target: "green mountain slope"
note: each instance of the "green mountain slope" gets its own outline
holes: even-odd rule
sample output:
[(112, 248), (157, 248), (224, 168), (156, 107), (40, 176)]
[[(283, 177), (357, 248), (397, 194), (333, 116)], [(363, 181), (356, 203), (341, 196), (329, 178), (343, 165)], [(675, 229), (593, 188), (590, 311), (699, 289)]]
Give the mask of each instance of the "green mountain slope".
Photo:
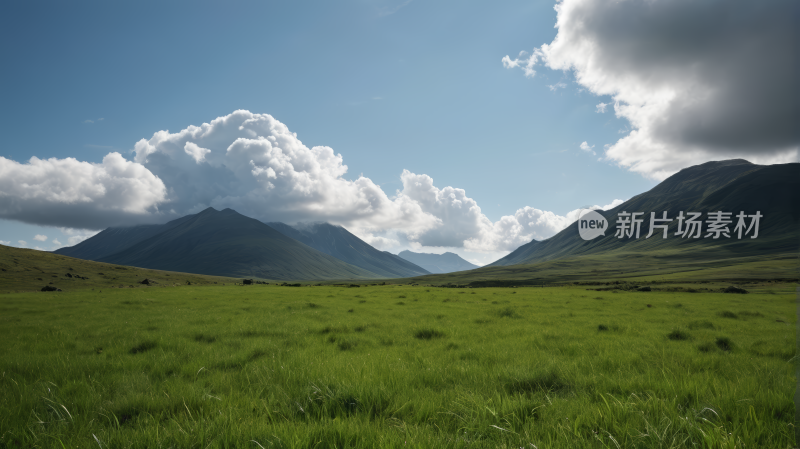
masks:
[[(711, 162), (682, 170), (647, 192), (634, 197), (614, 209), (598, 212), (608, 220), (608, 229), (605, 235), (589, 241), (580, 238), (577, 221), (551, 238), (543, 241), (534, 241), (522, 246), (507, 256), (489, 265), (493, 267), (527, 264), (587, 254), (668, 251), (677, 257), (698, 258), (719, 258), (753, 256), (796, 252), (798, 248), (798, 225), (800, 221), (800, 163), (765, 166), (754, 165), (742, 159), (719, 162)], [(649, 231), (650, 212), (655, 212), (658, 219), (665, 210), (668, 218), (676, 218), (681, 211), (702, 212), (703, 228), (701, 239), (676, 237), (678, 221), (673, 219), (668, 228), (668, 238), (664, 239), (660, 231), (650, 238), (645, 238)], [(640, 238), (616, 238), (618, 212), (644, 212)], [(732, 212), (729, 238), (706, 238), (708, 213), (717, 211)], [(749, 235), (739, 240), (733, 232), (737, 222), (736, 215), (742, 211), (749, 215), (758, 212), (762, 215), (758, 238), (752, 239)]]
[(266, 224), (287, 236), (326, 254), (330, 255), (340, 260), (380, 275), (391, 278), (408, 277), (429, 274), (429, 272), (411, 262), (390, 253), (377, 250), (342, 227), (325, 223), (307, 224), (293, 227), (279, 222), (272, 222)]
[(406, 250), (399, 253), (398, 256), (404, 259), (414, 263), (424, 268), (432, 273), (448, 273), (475, 269), (479, 267), (465, 260), (456, 254), (449, 252), (442, 254), (417, 253)]
[[(80, 250), (85, 253), (97, 254), (112, 246), (110, 242), (114, 234), (123, 236), (126, 244), (142, 236), (147, 237), (118, 252), (93, 259), (102, 262), (160, 270), (234, 277), (252, 277), (281, 280), (368, 279), (383, 277), (377, 274), (349, 264), (295, 241), (257, 220), (246, 217), (230, 209), (219, 211), (209, 208), (202, 212), (179, 219), (161, 226), (155, 233), (152, 228), (138, 229), (134, 228), (111, 230), (104, 235), (99, 234), (86, 241)], [(98, 249), (92, 249), (93, 241), (98, 238)], [(68, 251), (63, 251), (63, 255), (70, 255)]]
[[(191, 285), (207, 285), (233, 283), (241, 279), (129, 267), (98, 262), (30, 249), (17, 248), (0, 245), (0, 294), (4, 293), (32, 291), (39, 292), (43, 287), (50, 286), (66, 292), (81, 290), (128, 288), (161, 288)], [(152, 281), (147, 285), (140, 283), (145, 279)], [(43, 293), (43, 295), (52, 295), (57, 293)]]
[(71, 257), (88, 260), (96, 260), (117, 253), (153, 236), (179, 225), (185, 221), (191, 220), (193, 216), (189, 215), (162, 225), (140, 225), (128, 227), (114, 227), (105, 229), (91, 238), (70, 247), (66, 247), (53, 251), (54, 253)]

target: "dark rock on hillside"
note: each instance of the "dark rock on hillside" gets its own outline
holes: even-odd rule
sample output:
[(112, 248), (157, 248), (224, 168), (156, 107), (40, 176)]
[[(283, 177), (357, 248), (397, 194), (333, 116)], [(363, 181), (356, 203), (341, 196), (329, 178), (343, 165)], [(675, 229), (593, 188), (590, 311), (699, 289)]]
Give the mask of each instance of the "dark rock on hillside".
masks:
[(153, 280), (147, 278), (140, 282), (140, 283), (144, 285), (150, 285), (157, 284), (157, 282)]
[(62, 291), (62, 290), (50, 285), (49, 285), (42, 287), (41, 291), (45, 292), (54, 291)]

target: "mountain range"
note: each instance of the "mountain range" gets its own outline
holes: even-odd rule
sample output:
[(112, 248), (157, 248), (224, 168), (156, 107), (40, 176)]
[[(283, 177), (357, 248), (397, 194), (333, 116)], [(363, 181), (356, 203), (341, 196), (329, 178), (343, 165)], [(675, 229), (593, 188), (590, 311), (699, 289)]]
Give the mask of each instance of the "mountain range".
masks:
[[(534, 279), (535, 264), (580, 258), (604, 257), (604, 266), (614, 260), (635, 268), (638, 264), (630, 261), (647, 256), (651, 267), (686, 266), (702, 261), (722, 262), (751, 257), (796, 256), (800, 242), (800, 171), (799, 163), (762, 166), (739, 159), (702, 164), (684, 169), (649, 190), (610, 210), (596, 212), (607, 221), (606, 234), (590, 240), (581, 239), (576, 221), (550, 239), (531, 241), (490, 265), (480, 268), (451, 253), (439, 255), (404, 251), (397, 255), (377, 250), (342, 227), (326, 223), (304, 224), (292, 226), (276, 222), (266, 224), (228, 209), (218, 211), (212, 208), (162, 224), (109, 228), (75, 246), (59, 249), (54, 253), (90, 260), (162, 270), (212, 275), (282, 280), (317, 280), (397, 278), (431, 276), (430, 280), (450, 276), (461, 281), (473, 279)], [(701, 238), (687, 238), (676, 235), (679, 213), (700, 212), (703, 230)], [(622, 213), (642, 212), (640, 238), (615, 236)], [(729, 212), (729, 237), (714, 238), (706, 236), (711, 212)], [(739, 212), (760, 216), (757, 239), (746, 233), (740, 240), (734, 229)], [(660, 219), (666, 212), (668, 238), (662, 238), (662, 231), (647, 239), (651, 211)]]
[(432, 273), (448, 273), (475, 269), (480, 267), (465, 260), (456, 254), (451, 252), (447, 252), (443, 254), (439, 254), (417, 253), (406, 250), (399, 253), (398, 256), (423, 268)]
[(220, 211), (208, 208), (200, 213), (183, 217), (162, 225), (147, 225), (107, 229), (73, 247), (61, 248), (54, 253), (96, 261), (153, 269), (212, 275), (238, 277), (252, 277), (277, 280), (372, 279), (388, 277), (340, 260), (297, 241), (259, 221), (242, 215), (230, 209)]
[[(800, 221), (800, 163), (761, 166), (741, 159), (706, 163), (684, 169), (660, 183), (649, 191), (636, 196), (613, 209), (597, 212), (609, 221), (605, 235), (586, 241), (579, 237), (578, 222), (573, 223), (551, 238), (541, 241), (533, 240), (488, 266), (505, 266), (526, 264), (581, 255), (616, 252), (647, 252), (667, 250), (678, 253), (690, 254), (694, 257), (729, 257), (798, 251), (798, 225)], [(716, 238), (707, 237), (709, 212), (731, 212), (729, 230), (733, 231), (738, 221), (735, 216), (741, 212), (749, 215), (760, 212), (759, 235), (755, 240), (750, 234), (741, 239), (737, 236)], [(618, 216), (621, 212), (643, 212), (640, 239), (615, 237)], [(702, 212), (702, 236), (696, 239), (676, 236), (679, 212)], [(664, 238), (661, 230), (651, 238), (645, 238), (649, 231), (651, 212), (655, 212), (658, 219), (665, 211), (672, 220), (668, 225), (668, 238)]]
[(388, 252), (377, 250), (342, 227), (326, 223), (299, 224), (293, 227), (280, 222), (269, 222), (269, 226), (289, 237), (319, 251), (332, 256), (340, 260), (382, 276), (391, 278), (416, 276), (430, 274), (429, 271), (414, 263)]

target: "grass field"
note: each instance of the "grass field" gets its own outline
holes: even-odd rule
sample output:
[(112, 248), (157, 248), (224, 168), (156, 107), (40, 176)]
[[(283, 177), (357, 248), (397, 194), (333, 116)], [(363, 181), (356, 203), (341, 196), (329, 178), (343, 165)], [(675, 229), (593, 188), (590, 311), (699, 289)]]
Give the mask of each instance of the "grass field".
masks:
[(664, 284), (661, 291), (587, 290), (587, 286), (465, 289), (417, 286), (301, 287), (215, 285), (0, 293), (0, 447), (113, 448), (290, 448), (398, 447), (655, 448), (794, 448), (795, 337), (796, 311), (795, 284), (762, 282), (749, 285), (747, 295), (716, 293), (717, 284), (693, 294)]
[(636, 252), (614, 252), (573, 256), (538, 263), (507, 266), (491, 266), (469, 271), (431, 275), (408, 279), (394, 280), (390, 282), (416, 282), (440, 285), (448, 283), (462, 285), (468, 284), (495, 283), (510, 285), (581, 282), (591, 281), (600, 282), (623, 280), (634, 282), (649, 281), (688, 282), (711, 281), (734, 283), (754, 281), (776, 280), (786, 282), (798, 282), (798, 252), (749, 256), (738, 256), (734, 254), (718, 254), (713, 251), (697, 252), (666, 250), (653, 250)]

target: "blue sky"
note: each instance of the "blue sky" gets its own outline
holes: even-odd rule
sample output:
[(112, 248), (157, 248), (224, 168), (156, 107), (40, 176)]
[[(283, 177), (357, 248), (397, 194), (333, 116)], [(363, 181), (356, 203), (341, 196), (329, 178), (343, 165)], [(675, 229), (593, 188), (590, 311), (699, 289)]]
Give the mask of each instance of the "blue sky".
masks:
[[(535, 77), (502, 63), (504, 55), (523, 61), (518, 52), (555, 45), (557, 13), (553, 1), (466, 2), (462, 1), (360, 1), (328, 2), (5, 2), (0, 8), (0, 49), (3, 59), (0, 129), (4, 138), (0, 156), (23, 165), (32, 157), (66, 159), (100, 165), (109, 152), (119, 152), (127, 161), (135, 161), (134, 144), (164, 129), (174, 133), (242, 110), (269, 115), (284, 124), (306, 147), (327, 146), (340, 155), (348, 170), (341, 178), (354, 182), (363, 174), (391, 198), (404, 189), (402, 171), (429, 176), (437, 189), (461, 188), (492, 224), (526, 207), (563, 216), (581, 206), (610, 204), (648, 190), (667, 175), (693, 163), (729, 157), (708, 144), (702, 156), (643, 161), (618, 143), (634, 129), (648, 126), (646, 116), (614, 111), (614, 101), (636, 105), (639, 100), (623, 86), (603, 85), (601, 75), (580, 64), (581, 53), (562, 48), (560, 54), (537, 64)], [(508, 252), (509, 246), (468, 246), (430, 239), (416, 241), (409, 228), (388, 229), (380, 220), (352, 222), (335, 215), (288, 215), (278, 210), (264, 212), (264, 222), (297, 217), (339, 222), (377, 246), (397, 252), (406, 248), (435, 251), (454, 250), (476, 262), (487, 263)], [(56, 237), (63, 245), (89, 234), (74, 227), (75, 220), (46, 215), (48, 208), (27, 213), (8, 212), (14, 205), (0, 205), (0, 241), (52, 249)], [(766, 155), (752, 154), (768, 163), (796, 159), (796, 140)], [(149, 211), (141, 222), (170, 219)], [(169, 184), (168, 177), (141, 160), (146, 167)], [(553, 234), (530, 232), (521, 237), (547, 237)], [(36, 234), (48, 235), (47, 243), (34, 240)], [(619, 148), (610, 156), (604, 152), (616, 143)], [(604, 113), (598, 112), (598, 103), (609, 104)], [(747, 147), (735, 154), (748, 157)], [(565, 69), (563, 59), (574, 58)], [(567, 21), (560, 29), (566, 37)]]

